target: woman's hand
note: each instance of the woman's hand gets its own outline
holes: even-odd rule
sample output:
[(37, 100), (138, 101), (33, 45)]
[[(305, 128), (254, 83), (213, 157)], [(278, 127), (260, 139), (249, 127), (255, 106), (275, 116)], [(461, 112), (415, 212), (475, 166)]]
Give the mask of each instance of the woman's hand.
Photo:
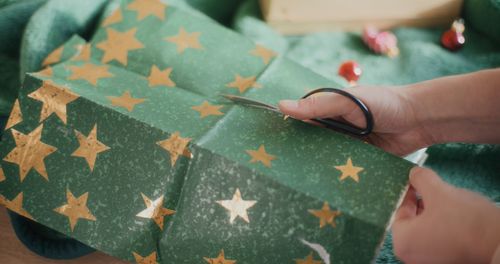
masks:
[[(433, 138), (419, 121), (416, 114), (410, 99), (406, 97), (403, 87), (354, 87), (346, 89), (346, 91), (361, 99), (369, 108), (373, 115), (375, 123), (374, 132), (366, 139), (371, 143), (382, 148), (387, 151), (397, 155), (405, 155), (434, 143)], [(365, 127), (365, 122), (364, 115), (354, 103), (349, 99), (343, 96), (332, 93), (321, 93), (298, 101), (284, 100), (279, 103), (280, 110), (285, 114), (301, 120), (306, 120), (314, 118), (331, 118), (344, 120), (359, 127)]]
[[(400, 87), (351, 87), (346, 90), (363, 101), (369, 108), (374, 116), (375, 127), (372, 135), (367, 138), (369, 142), (397, 155), (405, 155), (419, 149), (436, 143), (457, 142), (486, 143), (500, 144), (500, 105), (497, 100), (500, 96), (500, 68), (467, 74), (445, 77)], [(315, 118), (333, 118), (347, 121), (358, 126), (364, 126), (364, 117), (362, 113), (352, 101), (340, 95), (329, 93), (322, 94), (297, 101), (284, 100), (280, 102), (279, 107), (284, 114), (303, 120)]]
[[(410, 182), (412, 186), (408, 192), (401, 206), (396, 214), (392, 228), (394, 249), (396, 255), (406, 263), (490, 263), (495, 252), (500, 242), (500, 209), (487, 199), (475, 193), (449, 185), (443, 181), (432, 170), (416, 167), (410, 173)], [(418, 203), (416, 193), (423, 197)]]

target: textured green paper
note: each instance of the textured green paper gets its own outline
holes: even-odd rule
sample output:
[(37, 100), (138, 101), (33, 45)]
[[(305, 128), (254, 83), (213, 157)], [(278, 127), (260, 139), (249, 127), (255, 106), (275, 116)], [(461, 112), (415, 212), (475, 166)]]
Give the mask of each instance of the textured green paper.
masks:
[[(135, 260), (133, 252), (145, 257), (156, 251), (158, 263), (203, 263), (205, 258), (216, 258), (223, 249), (226, 258), (242, 263), (290, 263), (297, 259), (304, 259), (311, 253), (316, 261), (322, 258), (307, 243), (319, 244), (328, 254), (330, 263), (368, 262), (372, 260), (394, 209), (407, 183), (407, 176), (412, 164), (347, 136), (297, 121), (284, 119), (274, 113), (234, 105), (221, 99), (219, 93), (241, 94), (237, 89), (226, 87), (238, 74), (244, 77), (255, 76), (261, 88), (249, 88), (244, 95), (274, 104), (280, 99), (301, 96), (309, 89), (337, 85), (284, 58), (276, 58), (266, 65), (261, 58), (249, 54), (255, 47), (254, 43), (202, 17), (194, 16), (173, 6), (167, 7), (163, 21), (151, 14), (138, 22), (137, 12), (128, 10), (126, 2), (122, 7), (123, 21), (99, 29), (92, 38), (90, 63), (101, 65), (103, 50), (95, 46), (107, 39), (107, 28), (122, 32), (137, 28), (135, 36), (145, 48), (128, 51), (127, 66), (115, 60), (108, 63), (112, 77), (99, 79), (95, 87), (85, 80), (71, 80), (72, 67), (88, 63), (71, 59), (52, 66), (52, 77), (35, 74), (28, 74), (19, 97), (23, 121), (13, 127), (26, 135), (39, 126), (42, 103), (26, 96), (41, 87), (43, 80), (50, 80), (58, 86), (65, 86), (80, 97), (67, 105), (67, 125), (53, 113), (43, 123), (42, 141), (58, 150), (44, 158), (49, 180), (44, 179), (33, 169), (21, 183), (19, 176), (19, 165), (2, 160), (2, 168), (7, 178), (0, 183), (0, 193), (9, 201), (22, 191), (24, 198), (23, 207), (37, 221), (109, 254), (131, 261)], [(93, 172), (83, 158), (71, 156), (79, 145), (74, 130), (87, 135), (97, 123), (97, 139), (111, 149), (98, 154)], [(77, 197), (88, 192), (87, 206), (97, 221), (79, 219), (72, 231), (67, 218), (53, 210), (66, 203), (66, 194), (68, 189)], [(154, 200), (164, 194), (163, 207), (175, 210), (175, 215), (165, 216), (163, 230), (151, 219), (136, 217), (145, 207), (141, 193)], [(192, 141), (189, 146), (193, 158), (181, 156), (172, 167), (169, 152), (156, 144), (176, 132)], [(231, 224), (228, 211), (216, 201), (231, 199), (238, 188), (244, 200), (257, 201), (248, 211), (249, 223), (238, 217)], [(200, 32), (199, 41), (203, 48), (178, 52), (174, 43), (163, 40), (179, 33), (180, 26), (188, 32)], [(176, 83), (176, 87), (159, 86), (149, 87), (147, 79), (152, 63), (162, 69), (172, 67), (171, 79)], [(329, 225), (320, 228), (318, 219), (308, 210), (319, 210), (327, 201), (331, 208), (342, 212), (335, 221), (336, 227)], [(351, 179), (339, 180), (340, 172), (334, 167), (346, 164), (348, 157), (362, 169), (358, 183)], [(147, 99), (130, 110), (110, 104), (109, 96), (117, 97), (127, 91), (134, 97)], [(251, 163), (247, 150), (256, 150), (261, 145), (276, 158), (269, 168), (260, 163)], [(205, 102), (222, 106), (223, 115), (200, 118), (200, 114), (191, 108)], [(64, 46), (62, 60), (72, 57), (84, 40), (74, 37)], [(0, 151), (3, 158), (16, 146), (11, 133), (6, 131)]]

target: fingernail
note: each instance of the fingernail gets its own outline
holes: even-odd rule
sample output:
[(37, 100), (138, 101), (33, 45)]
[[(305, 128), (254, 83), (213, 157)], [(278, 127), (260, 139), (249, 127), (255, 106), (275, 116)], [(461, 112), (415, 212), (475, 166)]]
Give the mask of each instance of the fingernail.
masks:
[(298, 105), (297, 101), (293, 100), (281, 100), (279, 103), (280, 108), (293, 109), (297, 108), (298, 106)]

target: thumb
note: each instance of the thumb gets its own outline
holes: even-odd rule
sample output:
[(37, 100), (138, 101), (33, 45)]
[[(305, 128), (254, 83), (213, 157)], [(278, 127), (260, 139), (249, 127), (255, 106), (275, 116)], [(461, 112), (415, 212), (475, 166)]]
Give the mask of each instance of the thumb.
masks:
[(320, 93), (298, 100), (283, 100), (279, 102), (280, 111), (297, 119), (303, 120), (315, 118), (332, 118), (346, 115), (356, 110), (356, 105), (349, 99), (336, 93)]
[(413, 188), (421, 195), (424, 201), (426, 206), (429, 205), (430, 200), (434, 197), (439, 193), (441, 188), (445, 185), (439, 176), (433, 171), (429, 169), (421, 167), (414, 167), (410, 172), (410, 183)]

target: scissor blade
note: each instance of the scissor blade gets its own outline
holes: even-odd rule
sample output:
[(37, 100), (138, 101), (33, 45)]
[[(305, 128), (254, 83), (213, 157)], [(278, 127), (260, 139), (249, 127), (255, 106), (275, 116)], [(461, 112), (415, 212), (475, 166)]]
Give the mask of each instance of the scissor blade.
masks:
[(273, 111), (281, 114), (281, 113), (277, 107), (255, 100), (247, 98), (241, 96), (226, 94), (222, 94), (221, 96), (225, 97), (225, 98), (237, 103), (240, 103), (245, 105), (254, 107), (259, 108), (261, 108)]

